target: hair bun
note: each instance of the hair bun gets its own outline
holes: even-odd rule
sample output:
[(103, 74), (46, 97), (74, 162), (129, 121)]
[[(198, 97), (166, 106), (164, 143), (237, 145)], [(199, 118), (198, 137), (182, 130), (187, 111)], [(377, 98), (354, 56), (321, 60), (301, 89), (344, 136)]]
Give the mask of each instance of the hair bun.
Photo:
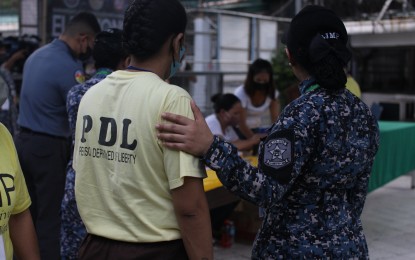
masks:
[[(347, 64), (351, 57), (351, 53), (343, 43), (338, 41), (336, 37), (328, 38), (318, 32), (310, 42), (309, 51), (310, 61), (313, 63), (317, 63), (329, 55), (332, 54), (341, 61), (344, 65)], [(332, 35), (337, 34), (333, 32)]]

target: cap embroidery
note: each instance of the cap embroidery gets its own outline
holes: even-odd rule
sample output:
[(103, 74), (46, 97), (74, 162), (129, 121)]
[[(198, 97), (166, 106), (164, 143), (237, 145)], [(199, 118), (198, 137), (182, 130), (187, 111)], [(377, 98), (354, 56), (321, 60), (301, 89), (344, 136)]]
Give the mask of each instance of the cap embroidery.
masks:
[(335, 32), (329, 32), (321, 34), (322, 38), (326, 40), (331, 39), (338, 39), (340, 37), (339, 33)]

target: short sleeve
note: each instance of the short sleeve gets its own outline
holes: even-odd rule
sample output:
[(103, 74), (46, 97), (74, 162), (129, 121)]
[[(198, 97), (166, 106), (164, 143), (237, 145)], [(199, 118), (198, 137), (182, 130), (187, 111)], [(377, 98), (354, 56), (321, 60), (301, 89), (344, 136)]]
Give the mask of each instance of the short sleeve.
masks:
[[(10, 209), (10, 214), (17, 214), (22, 212), (30, 206), (31, 202), (30, 198), (25, 181), (18, 158), (17, 152), (11, 136), (4, 126), (0, 124), (0, 146), (4, 149), (0, 152), (0, 156), (4, 157), (0, 159), (0, 163), (2, 163), (2, 169), (6, 172), (2, 175), (8, 175), (2, 178), (8, 178), (10, 182), (8, 187), (13, 187), (15, 190), (8, 188), (9, 191), (14, 192), (13, 196), (10, 196), (11, 200)], [(5, 182), (9, 182), (7, 180), (3, 180), (3, 186)]]
[[(184, 182), (184, 177), (188, 177), (205, 178), (206, 176), (205, 168), (202, 165), (198, 158), (186, 153), (179, 151), (175, 151), (167, 148), (163, 148), (164, 159), (164, 163), (167, 176), (169, 183), (170, 189), (173, 189), (182, 186)], [(193, 113), (191, 110), (190, 104), (191, 98), (187, 95), (180, 95), (176, 98), (172, 99), (172, 102), (168, 103), (164, 112), (174, 113), (185, 116), (189, 118), (194, 119)]]
[(219, 120), (218, 121), (215, 114), (213, 114), (205, 118), (205, 120), (209, 128), (213, 135), (217, 135), (223, 137), (224, 137), (224, 134), (221, 128)]
[(249, 98), (244, 89), (243, 86), (239, 86), (239, 87), (235, 89), (234, 94), (236, 96), (240, 99), (242, 107), (245, 108), (249, 107), (248, 106)]
[(31, 204), (31, 200), (28, 191), (24, 176), (21, 168), (17, 153), (13, 144), (14, 151), (15, 167), (16, 171), (15, 172), (15, 181), (16, 201), (15, 206), (12, 211), (12, 214), (18, 214), (22, 212), (28, 208)]

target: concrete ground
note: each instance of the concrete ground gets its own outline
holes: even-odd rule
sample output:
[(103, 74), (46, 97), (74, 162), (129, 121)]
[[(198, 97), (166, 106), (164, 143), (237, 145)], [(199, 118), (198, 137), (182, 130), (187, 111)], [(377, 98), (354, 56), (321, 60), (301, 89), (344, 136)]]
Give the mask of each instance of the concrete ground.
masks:
[[(368, 195), (362, 216), (362, 220), (369, 249), (369, 255), (371, 260), (408, 260), (415, 259), (415, 190), (411, 190), (411, 176), (405, 175), (372, 192)], [(222, 248), (215, 245), (215, 260), (237, 260), (250, 259), (251, 244), (246, 244), (236, 243), (230, 248)]]

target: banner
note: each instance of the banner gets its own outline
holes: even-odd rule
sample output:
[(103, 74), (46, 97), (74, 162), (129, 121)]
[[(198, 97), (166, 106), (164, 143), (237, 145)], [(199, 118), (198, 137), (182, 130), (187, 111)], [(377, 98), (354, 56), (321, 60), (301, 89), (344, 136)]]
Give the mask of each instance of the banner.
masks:
[(124, 12), (128, 5), (133, 0), (51, 0), (48, 5), (48, 38), (51, 39), (56, 38), (63, 33), (65, 26), (73, 16), (82, 11), (88, 11), (96, 15), (97, 18), (102, 30), (110, 28), (122, 28)]

